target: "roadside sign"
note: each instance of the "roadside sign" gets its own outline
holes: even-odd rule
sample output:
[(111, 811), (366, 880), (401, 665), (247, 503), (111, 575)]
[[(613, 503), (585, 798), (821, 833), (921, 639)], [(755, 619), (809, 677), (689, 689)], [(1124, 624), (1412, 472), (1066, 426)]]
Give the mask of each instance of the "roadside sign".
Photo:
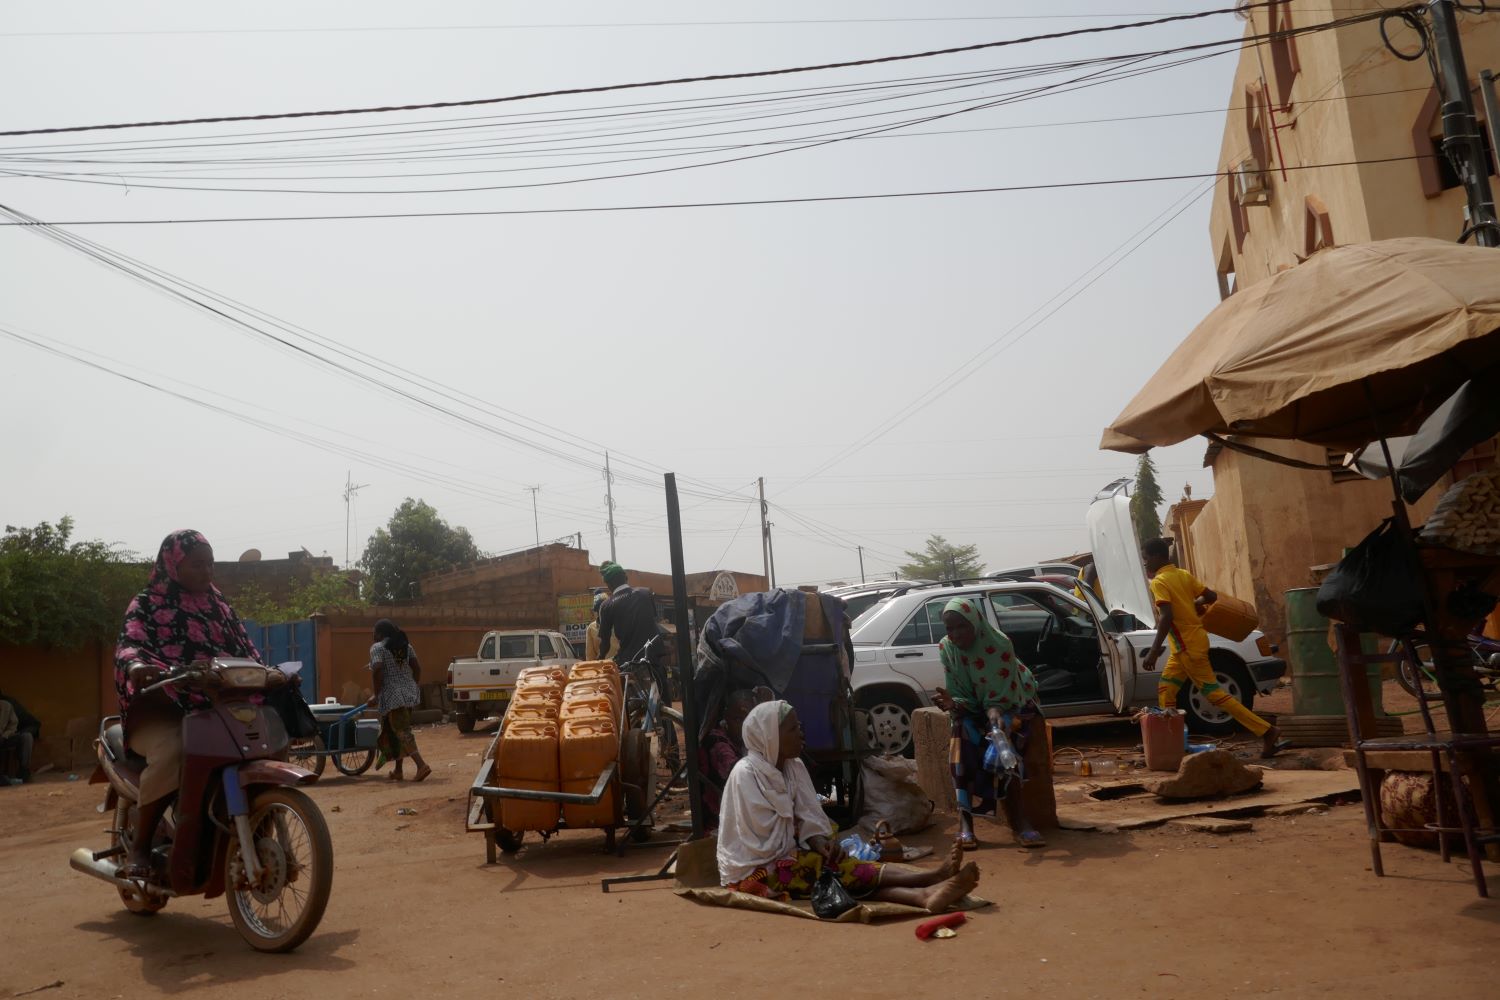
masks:
[(577, 594), (558, 595), (559, 629), (570, 643), (580, 643), (584, 642), (588, 625), (593, 619), (592, 605), (593, 595), (589, 591)]

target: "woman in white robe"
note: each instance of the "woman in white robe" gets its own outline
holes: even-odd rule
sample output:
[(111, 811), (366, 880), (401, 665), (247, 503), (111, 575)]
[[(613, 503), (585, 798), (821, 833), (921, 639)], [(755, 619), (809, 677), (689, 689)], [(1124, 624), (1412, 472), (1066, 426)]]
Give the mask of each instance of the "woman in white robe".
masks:
[(945, 864), (933, 870), (847, 858), (833, 837), (833, 826), (821, 807), (808, 770), (800, 758), (805, 745), (801, 725), (793, 708), (782, 700), (758, 704), (745, 719), (742, 731), (746, 753), (729, 774), (721, 800), (717, 855), (721, 884), (735, 890), (778, 900), (808, 896), (822, 869), (834, 866), (844, 887), (856, 896), (906, 903), (941, 913), (978, 884), (977, 866), (961, 862), (962, 851), (957, 845)]

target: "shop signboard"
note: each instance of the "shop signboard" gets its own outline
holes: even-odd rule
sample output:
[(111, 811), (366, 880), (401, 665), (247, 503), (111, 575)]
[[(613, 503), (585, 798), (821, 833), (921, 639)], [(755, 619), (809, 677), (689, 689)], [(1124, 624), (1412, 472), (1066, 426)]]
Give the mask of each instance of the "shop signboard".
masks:
[(593, 594), (588, 591), (583, 593), (559, 595), (558, 600), (559, 629), (570, 643), (584, 643), (586, 636), (587, 627), (593, 619), (592, 606)]

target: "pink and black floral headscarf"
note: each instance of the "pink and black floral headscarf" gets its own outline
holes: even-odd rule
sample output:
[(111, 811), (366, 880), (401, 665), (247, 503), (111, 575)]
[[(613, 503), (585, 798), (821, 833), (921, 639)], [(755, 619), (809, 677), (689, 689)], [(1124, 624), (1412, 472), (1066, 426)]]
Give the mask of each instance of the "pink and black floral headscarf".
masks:
[[(200, 594), (185, 590), (178, 581), (178, 567), (192, 551), (209, 543), (198, 531), (186, 530), (171, 533), (163, 540), (147, 587), (129, 604), (115, 654), (116, 683), (122, 712), (126, 712), (135, 692), (127, 673), (133, 661), (169, 669), (216, 656), (248, 657), (259, 661), (261, 657), (232, 608), (215, 586)], [(179, 706), (186, 710), (206, 704), (202, 696), (192, 692), (171, 690)]]

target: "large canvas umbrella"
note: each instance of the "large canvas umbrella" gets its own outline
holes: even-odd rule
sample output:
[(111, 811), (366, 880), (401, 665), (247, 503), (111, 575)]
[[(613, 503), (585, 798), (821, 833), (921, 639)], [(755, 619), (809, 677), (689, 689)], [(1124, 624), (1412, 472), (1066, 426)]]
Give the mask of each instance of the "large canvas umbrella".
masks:
[(1424, 238), (1402, 238), (1323, 250), (1304, 262), (1239, 291), (1222, 302), (1188, 336), (1104, 433), (1102, 449), (1138, 453), (1210, 432), (1292, 439), (1353, 450), (1381, 436), (1410, 434), (1465, 381), (1500, 363), (1500, 252)]

